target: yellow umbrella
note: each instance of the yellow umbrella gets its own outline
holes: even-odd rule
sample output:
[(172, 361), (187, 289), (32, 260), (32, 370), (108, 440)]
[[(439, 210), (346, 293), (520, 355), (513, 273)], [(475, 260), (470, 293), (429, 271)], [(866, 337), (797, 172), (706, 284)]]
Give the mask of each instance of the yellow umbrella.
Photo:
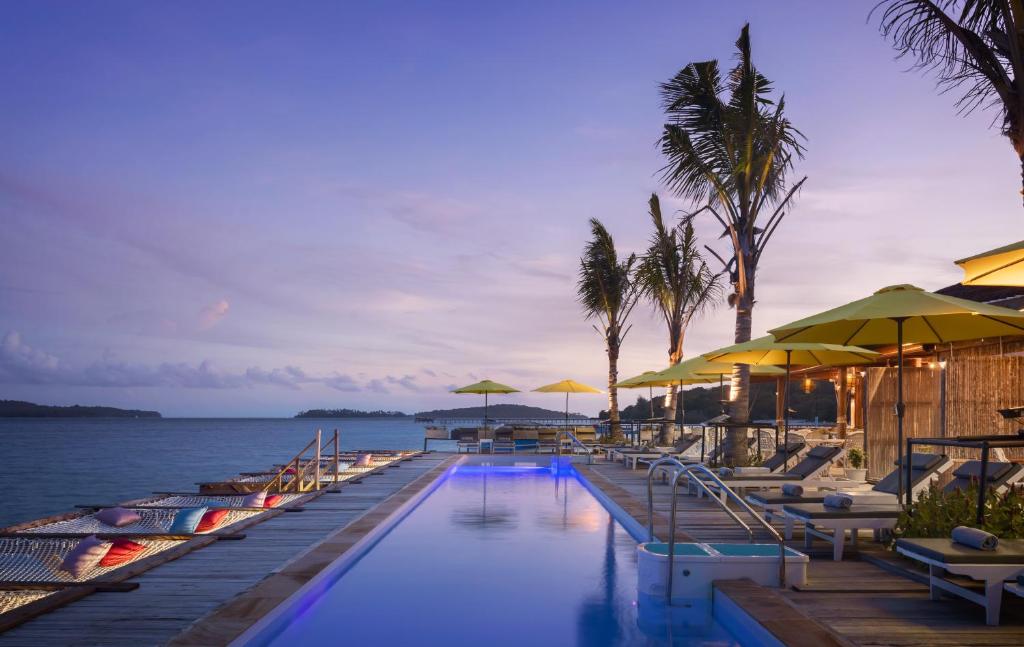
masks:
[(784, 399), (784, 437), (788, 446), (790, 379), (792, 364), (812, 366), (842, 366), (871, 363), (879, 356), (877, 352), (858, 347), (824, 343), (792, 342), (777, 342), (772, 334), (759, 338), (719, 349), (703, 355), (707, 360), (756, 366), (785, 366)]
[(1006, 286), (1024, 286), (1024, 241), (1015, 243), (955, 261), (964, 271), (964, 279), (960, 282), (965, 285)]
[(508, 394), (520, 391), (513, 387), (498, 383), (485, 379), (485, 380), (453, 390), (452, 393), (463, 394), (485, 394), (485, 405), (484, 426), (486, 427), (488, 419), (487, 411), (488, 409), (488, 397), (490, 393)]
[[(1010, 309), (928, 292), (911, 285), (896, 285), (881, 289), (870, 296), (769, 331), (780, 342), (816, 342), (849, 345), (885, 345), (895, 343), (897, 348), (897, 439), (898, 469), (902, 473), (903, 449), (903, 421), (905, 410), (903, 399), (903, 343), (940, 343), (1000, 336), (1024, 334), (1024, 314)], [(901, 477), (897, 492), (902, 497), (904, 484)]]
[(566, 379), (559, 382), (542, 386), (534, 389), (534, 392), (543, 392), (548, 393), (552, 392), (565, 393), (565, 425), (568, 429), (569, 421), (569, 393), (603, 393), (599, 389), (574, 381), (570, 379)]

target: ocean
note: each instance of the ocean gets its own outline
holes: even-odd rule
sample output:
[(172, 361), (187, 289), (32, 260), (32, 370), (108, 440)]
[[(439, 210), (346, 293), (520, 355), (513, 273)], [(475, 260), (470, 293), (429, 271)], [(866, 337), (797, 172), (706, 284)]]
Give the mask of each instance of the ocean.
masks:
[[(197, 482), (218, 480), (287, 461), (310, 441), (319, 427), (329, 436), (336, 427), (341, 431), (341, 449), (367, 448), (392, 449), (423, 449), (424, 425), (409, 418), (347, 419), (124, 419), (116, 418), (54, 419), (0, 418), (0, 490), (4, 499), (0, 509), (0, 527), (49, 515), (71, 511), (78, 504), (106, 504), (146, 496), (155, 491), (195, 491)], [(443, 449), (441, 442), (431, 448)]]

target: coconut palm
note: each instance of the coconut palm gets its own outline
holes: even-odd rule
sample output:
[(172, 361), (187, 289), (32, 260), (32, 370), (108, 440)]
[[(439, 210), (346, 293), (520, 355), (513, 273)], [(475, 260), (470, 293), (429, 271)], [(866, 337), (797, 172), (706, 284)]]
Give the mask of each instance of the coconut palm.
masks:
[(623, 436), (620, 422), (616, 384), (619, 380), (617, 367), (621, 346), (629, 330), (628, 319), (638, 299), (638, 292), (632, 276), (637, 256), (631, 253), (627, 258), (620, 260), (611, 235), (599, 220), (593, 217), (590, 221), (591, 239), (587, 244), (581, 257), (577, 288), (577, 297), (588, 319), (596, 319), (598, 323), (593, 327), (604, 338), (608, 357), (608, 392), (610, 429), (613, 440), (621, 440)]
[[(718, 275), (711, 271), (701, 254), (692, 222), (693, 216), (684, 217), (676, 226), (667, 227), (663, 218), (658, 194), (652, 194), (649, 203), (649, 211), (654, 227), (650, 244), (637, 269), (636, 278), (641, 294), (649, 299), (663, 319), (668, 329), (669, 343), (668, 353), (670, 366), (682, 361), (685, 334), (690, 321), (718, 300), (721, 293)], [(659, 442), (663, 446), (672, 444), (676, 409), (677, 385), (667, 388), (664, 407), (665, 411)]]
[[(723, 81), (717, 60), (691, 63), (660, 87), (667, 119), (660, 142), (667, 164), (662, 170), (664, 183), (676, 194), (700, 206), (694, 213), (706, 211), (712, 214), (724, 228), (723, 236), (730, 240), (733, 253), (725, 258), (712, 251), (728, 271), (732, 289), (727, 302), (736, 309), (735, 343), (750, 340), (757, 265), (765, 248), (807, 177), (789, 185), (787, 180), (795, 159), (803, 156), (802, 136), (786, 117), (784, 96), (774, 103), (770, 82), (756, 70), (751, 58), (749, 25), (745, 25), (737, 42), (738, 62)], [(731, 379), (732, 419), (737, 422), (749, 421), (749, 368), (737, 364)], [(742, 429), (729, 430), (727, 459), (736, 465), (746, 460)]]
[(899, 55), (916, 59), (915, 68), (936, 72), (940, 88), (958, 92), (957, 108), (963, 115), (979, 108), (995, 108), (999, 112), (1002, 133), (1010, 140), (1022, 167), (1022, 185), (1024, 185), (1024, 2), (1016, 0), (888, 0), (877, 4), (874, 11), (881, 10), (880, 32), (891, 40)]

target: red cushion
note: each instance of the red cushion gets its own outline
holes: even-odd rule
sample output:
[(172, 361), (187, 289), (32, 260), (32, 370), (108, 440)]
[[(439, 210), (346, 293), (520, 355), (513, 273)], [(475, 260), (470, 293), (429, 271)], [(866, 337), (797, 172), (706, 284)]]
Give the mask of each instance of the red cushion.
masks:
[(114, 539), (112, 544), (106, 555), (100, 560), (98, 565), (102, 567), (112, 567), (119, 566), (133, 560), (141, 552), (147, 548), (143, 545), (126, 539)]
[(215, 529), (221, 524), (228, 513), (228, 509), (214, 509), (206, 512), (195, 529), (196, 533), (208, 532)]
[(264, 503), (264, 508), (273, 508), (283, 499), (282, 495), (273, 494), (266, 497)]

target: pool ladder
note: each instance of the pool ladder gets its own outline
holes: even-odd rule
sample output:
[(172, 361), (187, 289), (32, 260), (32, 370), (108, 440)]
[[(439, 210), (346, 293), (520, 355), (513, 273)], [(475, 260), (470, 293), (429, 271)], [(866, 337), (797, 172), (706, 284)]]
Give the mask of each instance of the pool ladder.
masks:
[(747, 532), (749, 542), (754, 543), (754, 530), (735, 513), (728, 505), (728, 499), (732, 499), (762, 527), (769, 533), (779, 546), (779, 587), (784, 588), (786, 580), (785, 560), (786, 554), (785, 541), (780, 533), (745, 501), (730, 488), (711, 470), (703, 464), (685, 464), (672, 457), (663, 457), (651, 463), (647, 476), (647, 511), (649, 540), (654, 541), (653, 477), (657, 467), (664, 465), (674, 465), (679, 468), (672, 480), (672, 491), (667, 552), (668, 560), (668, 569), (666, 598), (670, 606), (673, 580), (677, 507), (678, 484), (684, 477), (689, 478), (691, 473), (695, 471), (706, 475), (726, 497), (715, 496), (710, 487), (701, 477), (695, 477), (690, 479), (698, 489), (704, 491), (710, 500), (714, 501), (738, 524)]
[(587, 457), (587, 464), (593, 464), (593, 453), (592, 449), (588, 447), (577, 438), (574, 433), (567, 430), (560, 430), (556, 434), (555, 441), (558, 453), (560, 456), (562, 452), (562, 438), (567, 437), (571, 442), (572, 446), (580, 448)]

